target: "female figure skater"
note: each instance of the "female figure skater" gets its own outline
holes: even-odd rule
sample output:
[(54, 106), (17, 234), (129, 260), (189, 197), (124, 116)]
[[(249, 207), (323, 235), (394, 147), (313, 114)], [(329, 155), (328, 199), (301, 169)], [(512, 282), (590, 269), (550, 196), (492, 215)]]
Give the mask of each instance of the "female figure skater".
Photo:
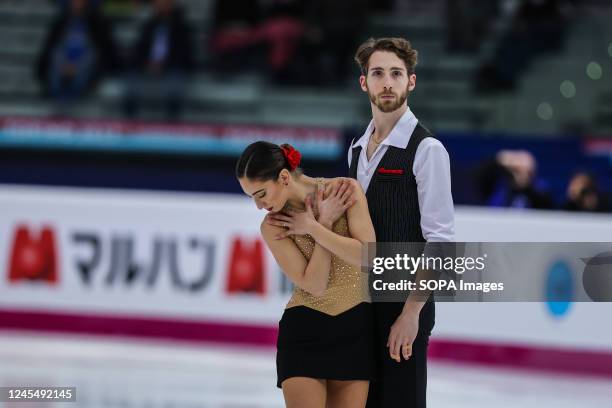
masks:
[(277, 262), (294, 285), (293, 294), (279, 323), (279, 333), (277, 343), (277, 386), (282, 388), (287, 408), (308, 407), (363, 408), (366, 403), (369, 381), (374, 376), (373, 330), (368, 287), (368, 275), (361, 270), (362, 254), (368, 242), (375, 242), (375, 235), (364, 192), (355, 180), (314, 178), (304, 175), (298, 167), (301, 155), (290, 146), (259, 141), (249, 145), (242, 154), (236, 166), (235, 173), (244, 192), (254, 200), (258, 208), (270, 211), (261, 224), (261, 233)]

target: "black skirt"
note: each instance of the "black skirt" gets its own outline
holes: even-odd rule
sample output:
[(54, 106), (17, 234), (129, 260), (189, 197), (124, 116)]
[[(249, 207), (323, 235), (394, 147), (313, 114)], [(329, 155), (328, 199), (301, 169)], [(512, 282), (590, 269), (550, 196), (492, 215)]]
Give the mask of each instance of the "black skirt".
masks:
[(304, 377), (333, 380), (372, 380), (375, 375), (375, 351), (373, 335), (374, 330), (371, 304), (364, 302), (336, 316), (331, 316), (304, 306), (297, 306), (286, 309), (279, 323), (279, 332), (277, 342), (277, 387), (281, 388), (282, 381), (292, 377)]

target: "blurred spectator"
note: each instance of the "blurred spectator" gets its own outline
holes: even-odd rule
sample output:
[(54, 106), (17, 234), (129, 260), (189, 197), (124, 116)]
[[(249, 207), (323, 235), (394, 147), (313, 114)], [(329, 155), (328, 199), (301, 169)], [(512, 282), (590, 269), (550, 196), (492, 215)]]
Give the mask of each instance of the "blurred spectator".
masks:
[(567, 200), (563, 207), (564, 210), (573, 211), (583, 211), (598, 212), (609, 211), (608, 203), (605, 196), (600, 191), (594, 177), (585, 171), (580, 171), (573, 174), (568, 184), (567, 193)]
[(534, 157), (528, 151), (520, 151), (502, 150), (497, 154), (495, 159), (485, 163), (479, 171), (478, 183), (482, 196), (484, 205), (497, 207), (531, 208), (538, 209), (553, 209), (553, 202), (550, 196), (545, 190), (543, 181), (537, 179), (536, 174), (537, 165)]
[(110, 25), (104, 17), (99, 13), (98, 8), (91, 5), (88, 0), (70, 0), (67, 6), (63, 8), (59, 16), (52, 24), (47, 36), (38, 61), (37, 74), (46, 93), (60, 101), (70, 101), (84, 94), (99, 77), (117, 67), (117, 62), (114, 43), (112, 38)]
[(446, 0), (446, 5), (445, 9), (447, 34), (446, 47), (448, 52), (471, 52), (475, 53), (479, 51), (482, 41), (486, 36), (489, 26), (499, 13), (499, 1), (495, 0), (490, 0), (485, 2), (478, 0)]
[(186, 77), (193, 67), (192, 57), (193, 53), (191, 31), (184, 16), (183, 9), (176, 4), (175, 0), (153, 0), (153, 14), (144, 24), (140, 31), (139, 38), (133, 52), (133, 60), (130, 64), (130, 72), (127, 83), (124, 105), (125, 114), (131, 118), (138, 113), (139, 106), (144, 99), (151, 101), (164, 101), (167, 119), (174, 120), (179, 117), (181, 109)]
[(274, 78), (278, 81), (283, 81), (292, 82), (295, 78), (292, 76), (291, 65), (292, 60), (296, 54), (300, 42), (304, 33), (305, 26), (303, 21), (304, 15), (304, 7), (308, 0), (263, 0), (263, 13), (265, 17), (259, 30), (268, 44), (268, 64)]
[(559, 51), (562, 46), (572, 16), (570, 0), (522, 0), (509, 29), (502, 37), (498, 44), (493, 58), (482, 65), (478, 71), (476, 82), (476, 92), (491, 92), (514, 89), (518, 78), (524, 71), (534, 57), (545, 52)]
[(343, 84), (343, 80), (347, 80), (347, 74), (354, 64), (352, 57), (360, 41), (359, 35), (364, 27), (369, 10), (369, 0), (312, 0), (307, 3), (304, 12), (305, 32), (297, 55), (294, 61), (296, 75), (301, 82), (313, 85), (324, 85)]
[(221, 73), (232, 73), (250, 70), (258, 67), (265, 52), (262, 38), (255, 38), (254, 33), (262, 18), (259, 0), (241, 0), (229, 1), (217, 0), (214, 5), (213, 16), (213, 33), (210, 46), (217, 56), (214, 61), (214, 68)]
[[(234, 57), (247, 54), (253, 50), (263, 50), (266, 54), (266, 71), (279, 80), (291, 80), (290, 66), (304, 31), (304, 24), (302, 20), (304, 4), (303, 0), (280, 0), (242, 1), (243, 7), (240, 11), (234, 3), (230, 5), (226, 4), (221, 0), (217, 0), (215, 8), (215, 15), (218, 20), (215, 23), (215, 31), (212, 41), (212, 47), (217, 53), (219, 58)], [(241, 65), (246, 66), (245, 61), (241, 61)]]
[(352, 55), (358, 43), (358, 35), (364, 24), (368, 9), (369, 0), (337, 0), (333, 1), (319, 0), (240, 0), (237, 4), (219, 0), (215, 4), (215, 26), (211, 44), (218, 57), (216, 63), (220, 72), (226, 72), (228, 68), (248, 69), (257, 66), (258, 61), (265, 60), (264, 69), (276, 83), (323, 85), (336, 84), (339, 79), (343, 79), (352, 62)]

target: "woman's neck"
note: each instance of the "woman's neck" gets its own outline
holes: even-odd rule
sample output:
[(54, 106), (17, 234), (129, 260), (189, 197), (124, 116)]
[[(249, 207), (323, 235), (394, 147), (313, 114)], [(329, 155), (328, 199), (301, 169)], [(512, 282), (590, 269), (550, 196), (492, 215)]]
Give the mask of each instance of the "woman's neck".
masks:
[(290, 196), (284, 208), (292, 208), (298, 210), (305, 210), (305, 200), (308, 195), (313, 195), (316, 191), (316, 179), (314, 178), (303, 175), (300, 175), (292, 184), (291, 189)]

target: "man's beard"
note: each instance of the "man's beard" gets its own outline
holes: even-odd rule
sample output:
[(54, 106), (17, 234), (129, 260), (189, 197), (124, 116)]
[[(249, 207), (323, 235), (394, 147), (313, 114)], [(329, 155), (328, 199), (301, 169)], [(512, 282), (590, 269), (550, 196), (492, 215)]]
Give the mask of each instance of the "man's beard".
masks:
[[(408, 97), (409, 92), (408, 85), (406, 89), (399, 97), (396, 93), (392, 92), (381, 92), (380, 94), (376, 95), (371, 94), (368, 87), (368, 95), (371, 101), (381, 112), (388, 113), (392, 112), (398, 109), (403, 106), (406, 101)], [(385, 100), (381, 99), (381, 96), (392, 95), (396, 98)]]

